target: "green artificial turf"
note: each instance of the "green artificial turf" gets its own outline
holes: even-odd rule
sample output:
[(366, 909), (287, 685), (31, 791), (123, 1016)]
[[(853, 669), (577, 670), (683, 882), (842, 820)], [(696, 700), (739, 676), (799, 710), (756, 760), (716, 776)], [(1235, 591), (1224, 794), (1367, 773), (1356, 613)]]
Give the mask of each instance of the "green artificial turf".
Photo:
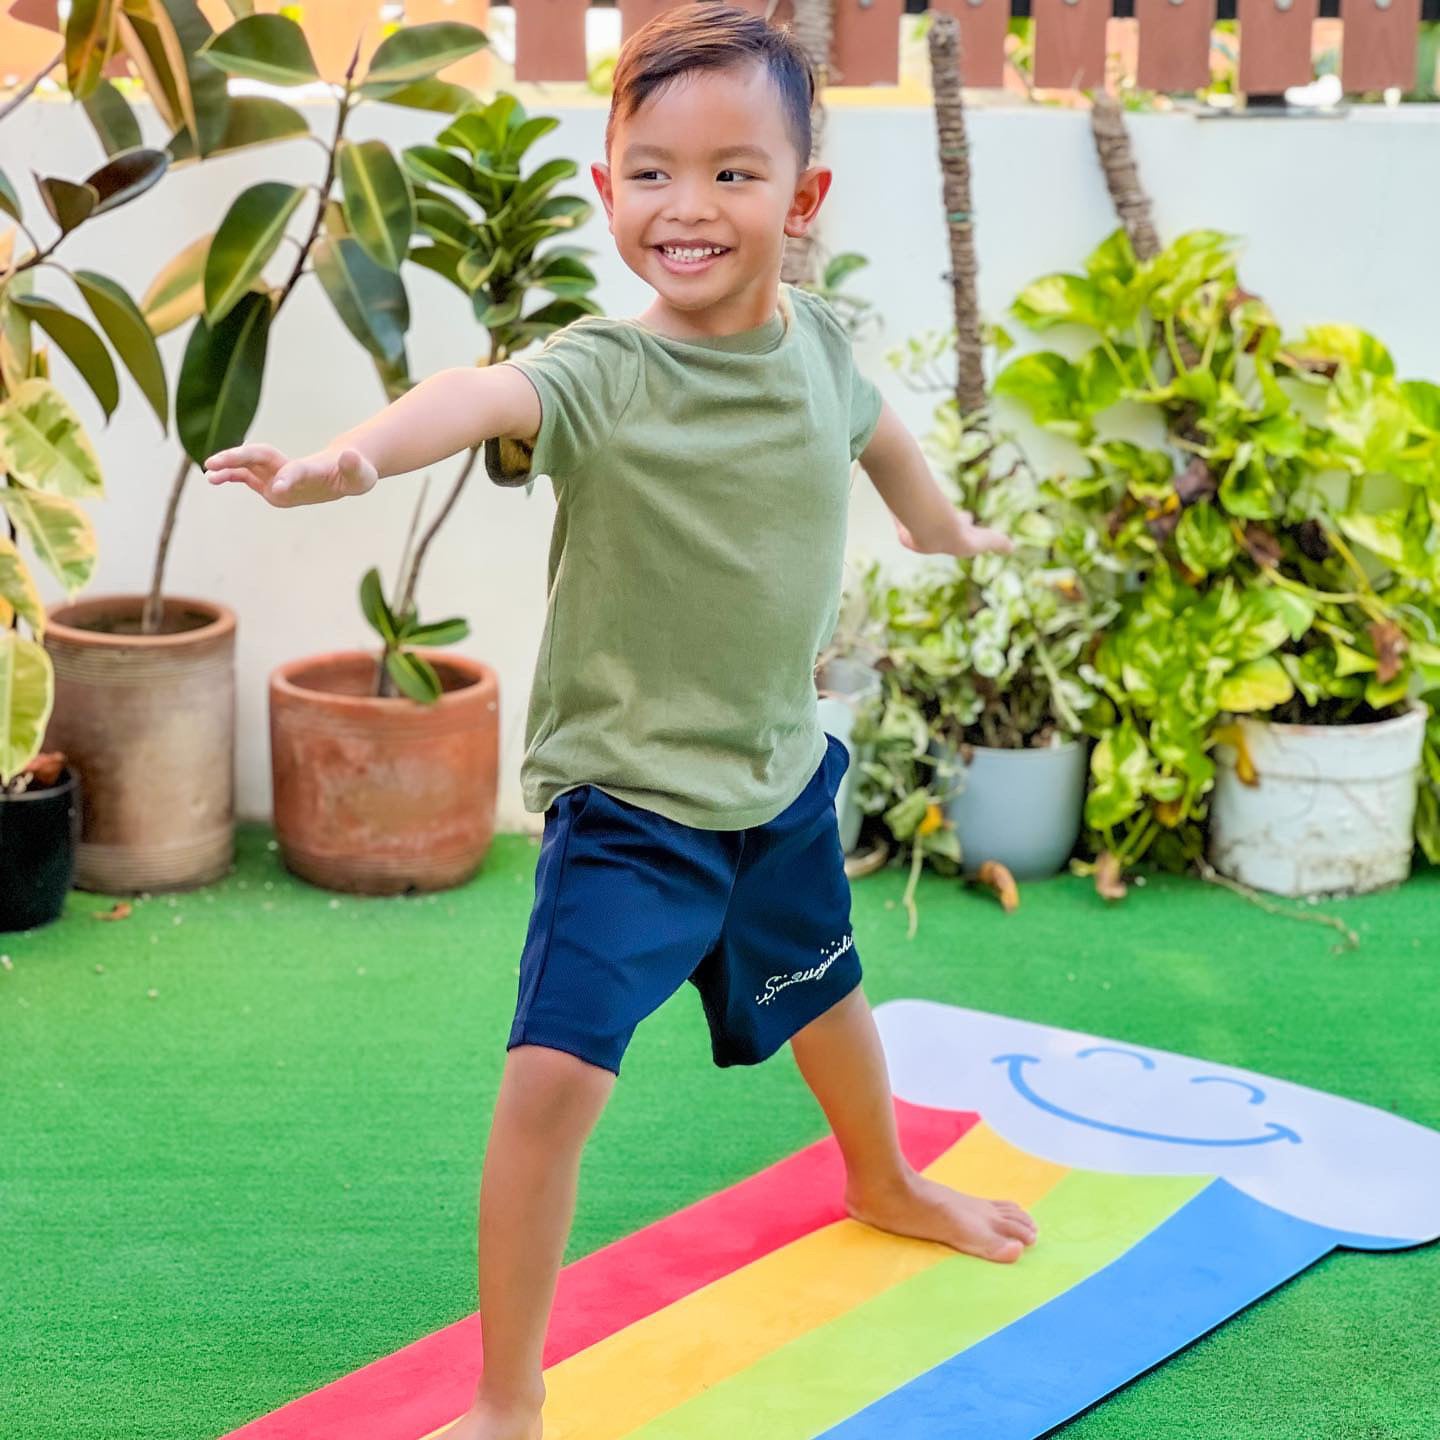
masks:
[[(108, 899), (73, 893), (62, 921), (0, 942), (0, 1157), (0, 1434), (8, 1440), (177, 1440), (216, 1435), (471, 1312), (475, 1297), (475, 1200), (486, 1131), (503, 1061), (538, 851), (524, 836), (498, 836), (481, 874), (465, 889), (431, 897), (364, 899), (332, 896), (287, 876), (265, 828), (243, 827), (236, 872), (207, 891), (137, 902), (129, 920), (96, 922)], [(855, 882), (853, 919), (871, 1000), (920, 995), (1171, 1049), (1315, 1085), (1440, 1127), (1439, 874), (1428, 870), (1397, 891), (1326, 907), (1361, 934), (1361, 948), (1336, 954), (1334, 929), (1278, 917), (1203, 883), (1160, 878), (1108, 909), (1086, 883), (1069, 877), (1027, 887), (1015, 916), (951, 879), (922, 878), (919, 933), (907, 940), (899, 869)], [(1067, 1440), (1397, 1440), (1440, 1436), (1440, 1248), (1384, 1255), (1337, 1254), (1063, 1430)], [(688, 987), (641, 1027), (586, 1157), (570, 1260), (746, 1176), (826, 1133), (823, 1119), (786, 1053), (757, 1069), (714, 1070), (697, 999)]]

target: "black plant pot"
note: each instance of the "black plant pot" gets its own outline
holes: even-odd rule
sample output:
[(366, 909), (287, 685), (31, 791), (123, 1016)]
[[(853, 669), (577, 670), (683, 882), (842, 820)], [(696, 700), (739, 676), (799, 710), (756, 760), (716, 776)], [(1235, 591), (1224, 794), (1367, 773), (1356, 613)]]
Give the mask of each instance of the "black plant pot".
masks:
[(55, 785), (12, 795), (0, 793), (0, 932), (27, 930), (52, 922), (61, 914), (67, 894), (73, 883), (81, 826), (80, 782), (76, 773), (66, 768)]

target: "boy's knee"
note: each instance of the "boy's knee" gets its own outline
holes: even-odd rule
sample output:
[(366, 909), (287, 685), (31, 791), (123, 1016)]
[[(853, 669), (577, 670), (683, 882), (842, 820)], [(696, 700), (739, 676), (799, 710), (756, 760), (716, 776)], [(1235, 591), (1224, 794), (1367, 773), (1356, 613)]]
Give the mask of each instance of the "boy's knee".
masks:
[(616, 1078), (614, 1073), (565, 1051), (540, 1045), (522, 1044), (510, 1049), (506, 1079), (512, 1081), (513, 1099), (525, 1113), (527, 1122), (544, 1127), (574, 1122), (577, 1118), (592, 1121), (607, 1098)]

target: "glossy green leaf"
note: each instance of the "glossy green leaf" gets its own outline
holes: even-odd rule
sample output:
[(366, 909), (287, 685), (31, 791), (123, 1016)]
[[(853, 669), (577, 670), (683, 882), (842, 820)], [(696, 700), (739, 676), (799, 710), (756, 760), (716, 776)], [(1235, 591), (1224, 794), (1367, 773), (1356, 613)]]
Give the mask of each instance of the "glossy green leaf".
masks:
[(0, 490), (0, 507), (24, 535), (35, 554), (70, 596), (92, 581), (98, 558), (98, 544), (92, 524), (79, 500), (41, 490), (10, 487)]
[(474, 296), (474, 309), (477, 323), (490, 329), (498, 329), (517, 319), (522, 308), (523, 294), (517, 293), (500, 302), (491, 302), (484, 295), (477, 291)]
[(1219, 691), (1219, 702), (1222, 709), (1235, 713), (1246, 713), (1270, 709), (1290, 699), (1295, 691), (1286, 669), (1275, 656), (1267, 656), (1241, 665), (1226, 678)]
[[(20, 384), (0, 406), (0, 468), (9, 472), (22, 486), (77, 500), (102, 498), (105, 490), (97, 458), (83, 426), (60, 390), (45, 378), (32, 378)], [(0, 497), (15, 493), (0, 487)]]
[(457, 617), (407, 629), (405, 636), (406, 643), (419, 646), (442, 647), (457, 643), (465, 638), (471, 630), (465, 619)]
[(53, 705), (54, 686), (52, 661), (43, 646), (11, 629), (0, 629), (0, 782), (9, 782), (39, 753)]
[(56, 177), (41, 178), (37, 175), (35, 179), (43, 201), (51, 217), (64, 233), (68, 233), (85, 221), (95, 210), (99, 202), (98, 193), (88, 184), (78, 184)]
[(113, 156), (142, 146), (143, 140), (139, 125), (130, 106), (112, 82), (103, 79), (83, 102), (86, 114), (107, 155)]
[(1237, 546), (1234, 536), (1224, 516), (1208, 501), (1193, 505), (1183, 512), (1176, 528), (1175, 539), (1178, 552), (1188, 569), (1200, 575), (1223, 571), (1235, 557)]
[(108, 420), (119, 402), (118, 379), (108, 351), (100, 337), (88, 323), (52, 302), (37, 296), (14, 299), (13, 303), (45, 331), (75, 367), (95, 395)]
[(475, 181), (474, 173), (465, 161), (453, 153), (435, 145), (418, 145), (407, 147), (402, 153), (402, 164), (412, 177), (423, 184), (437, 184), (457, 189), (467, 193), (473, 188)]
[(199, 52), (210, 64), (228, 73), (280, 86), (292, 86), (314, 82), (320, 78), (312, 53), (301, 26), (287, 16), (266, 14), (242, 19), (206, 43)]
[(379, 45), (370, 61), (364, 83), (368, 89), (389, 84), (406, 85), (430, 76), (451, 64), (485, 47), (489, 43), (483, 32), (472, 26), (449, 21), (415, 25), (403, 25)]
[(1357, 327), (1339, 324), (1329, 324), (1310, 327), (1299, 345), (1289, 347), (1291, 353), (1301, 358), (1331, 359), (1357, 370), (1369, 372), (1382, 377), (1393, 377), (1395, 364), (1388, 350), (1378, 339)]
[(399, 650), (390, 650), (386, 657), (386, 668), (398, 689), (410, 699), (427, 704), (436, 702), (443, 693), (443, 687), (433, 666), (421, 656)]
[(94, 190), (98, 198), (93, 214), (97, 216), (125, 204), (143, 194), (163, 177), (169, 165), (168, 155), (161, 151), (143, 148), (122, 153), (88, 176), (85, 183)]
[(141, 302), (141, 311), (154, 334), (158, 336), (167, 333), (201, 313), (204, 307), (204, 277), (207, 259), (213, 236), (206, 234), (193, 241), (167, 263), (152, 282)]
[(0, 169), (0, 209), (18, 221), (23, 220), (23, 209), (13, 186), (4, 172)]
[(180, 120), (192, 135), (198, 152), (203, 156), (210, 154), (225, 131), (229, 100), (226, 76), (202, 58), (202, 49), (215, 37), (212, 28), (194, 0), (150, 0), (150, 9), (177, 97)]
[(354, 238), (324, 238), (318, 241), (312, 252), (316, 274), (333, 306), (350, 333), (376, 358), (393, 364), (402, 354), (410, 316), (405, 287), (397, 274), (374, 263)]
[(128, 293), (112, 279), (91, 271), (77, 270), (71, 275), (112, 346), (148, 401), (163, 429), (168, 429), (168, 394), (165, 374), (155, 337), (142, 313)]
[(415, 223), (414, 201), (408, 179), (385, 142), (373, 140), (358, 143), (342, 142), (339, 159), (345, 217), (353, 235), (373, 261), (391, 271), (398, 271), (407, 252)]
[(304, 188), (277, 182), (262, 182), (243, 191), (233, 202), (210, 244), (204, 274), (205, 318), (212, 329), (251, 288), (280, 243), (288, 223), (305, 194)]
[(252, 292), (244, 294), (214, 328), (202, 318), (193, 327), (182, 363), (176, 394), (177, 427), (186, 452), (197, 465), (216, 451), (242, 442), (254, 417), (260, 397), (273, 306), (269, 296)]
[(360, 92), (364, 98), (378, 100), (387, 104), (428, 111), (453, 114), (461, 112), (475, 102), (474, 92), (462, 86), (441, 80), (432, 76), (396, 88), (388, 84), (374, 87), (362, 86)]
[(373, 567), (365, 573), (360, 584), (359, 595), (362, 612), (366, 620), (388, 646), (394, 645), (398, 638), (398, 624), (384, 596), (379, 570)]
[[(264, 144), (305, 137), (312, 133), (304, 116), (288, 104), (272, 97), (237, 96), (230, 99), (225, 128), (211, 152), (212, 156), (250, 148)], [(197, 159), (189, 131), (181, 128), (170, 139), (167, 148), (173, 165), (189, 163)]]
[(74, 99), (84, 101), (93, 93), (100, 82), (103, 69), (108, 56), (113, 33), (117, 0), (72, 0), (65, 26), (65, 61), (68, 87)]

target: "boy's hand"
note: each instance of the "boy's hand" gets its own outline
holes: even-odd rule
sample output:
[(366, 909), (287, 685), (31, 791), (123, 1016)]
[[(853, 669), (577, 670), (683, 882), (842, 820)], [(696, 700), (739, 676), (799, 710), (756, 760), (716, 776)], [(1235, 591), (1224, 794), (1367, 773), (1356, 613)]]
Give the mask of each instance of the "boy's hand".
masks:
[(241, 483), (249, 486), (275, 507), (288, 508), (364, 494), (374, 487), (379, 477), (374, 465), (354, 449), (327, 450), (290, 460), (273, 447), (261, 444), (248, 444), (219, 452), (206, 460), (205, 467), (210, 484)]
[(895, 523), (901, 544), (918, 553), (950, 554), (960, 558), (968, 558), (984, 553), (1011, 554), (1015, 548), (1014, 541), (1001, 531), (976, 525), (970, 512), (957, 509), (954, 513), (955, 522), (945, 543), (932, 547), (923, 546), (917, 542), (906, 527), (896, 518)]

